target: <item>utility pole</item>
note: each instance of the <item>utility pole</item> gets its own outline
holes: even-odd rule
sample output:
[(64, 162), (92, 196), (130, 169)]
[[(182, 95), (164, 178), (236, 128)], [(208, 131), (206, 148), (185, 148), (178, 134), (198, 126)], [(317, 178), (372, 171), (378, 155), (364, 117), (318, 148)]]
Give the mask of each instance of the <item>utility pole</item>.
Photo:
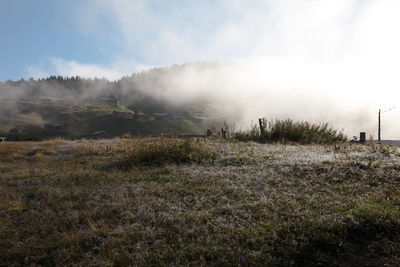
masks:
[(380, 143), (381, 139), (381, 109), (379, 109), (378, 118), (378, 140)]
[(381, 114), (387, 112), (391, 111), (397, 107), (395, 106), (392, 107), (383, 111), (382, 112), (380, 108), (378, 114), (378, 142), (382, 141), (381, 140)]

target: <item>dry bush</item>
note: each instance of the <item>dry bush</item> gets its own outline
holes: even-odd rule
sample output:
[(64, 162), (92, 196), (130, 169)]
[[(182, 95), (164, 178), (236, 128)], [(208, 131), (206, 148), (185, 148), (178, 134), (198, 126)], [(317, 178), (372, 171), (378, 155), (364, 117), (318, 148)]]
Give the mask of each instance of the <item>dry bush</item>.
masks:
[(328, 123), (313, 124), (311, 123), (302, 121), (298, 122), (289, 119), (283, 120), (269, 120), (263, 119), (261, 129), (256, 125), (252, 126), (249, 131), (235, 133), (235, 138), (241, 141), (275, 142), (279, 142), (283, 143), (288, 142), (292, 142), (305, 144), (309, 144), (313, 143), (320, 144), (333, 143), (346, 141), (347, 139), (342, 132), (331, 128)]
[(160, 138), (129, 139), (122, 142), (122, 146), (126, 148), (122, 161), (124, 165), (161, 165), (167, 163), (173, 163), (177, 164), (184, 163), (199, 163), (208, 161), (212, 161), (216, 159), (216, 153), (204, 145), (201, 141), (186, 139), (160, 137)]

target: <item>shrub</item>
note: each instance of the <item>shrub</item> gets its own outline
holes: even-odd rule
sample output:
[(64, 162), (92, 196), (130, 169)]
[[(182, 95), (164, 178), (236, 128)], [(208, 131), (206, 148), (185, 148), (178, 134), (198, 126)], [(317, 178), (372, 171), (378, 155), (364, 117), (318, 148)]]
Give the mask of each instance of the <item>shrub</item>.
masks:
[(271, 142), (292, 142), (308, 144), (313, 143), (333, 143), (346, 141), (346, 138), (343, 133), (330, 127), (328, 123), (313, 124), (308, 122), (295, 122), (289, 119), (283, 120), (270, 120), (262, 119), (261, 128), (255, 124), (251, 126), (250, 130), (243, 132), (239, 132), (235, 133), (235, 137), (237, 140), (244, 141)]
[(152, 165), (160, 165), (166, 163), (174, 163), (178, 164), (183, 163), (189, 163), (194, 162), (198, 163), (206, 161), (213, 161), (216, 157), (216, 153), (209, 148), (206, 147), (204, 143), (195, 140), (166, 137), (162, 137), (158, 138), (131, 139), (125, 144), (127, 147), (123, 162), (126, 164)]

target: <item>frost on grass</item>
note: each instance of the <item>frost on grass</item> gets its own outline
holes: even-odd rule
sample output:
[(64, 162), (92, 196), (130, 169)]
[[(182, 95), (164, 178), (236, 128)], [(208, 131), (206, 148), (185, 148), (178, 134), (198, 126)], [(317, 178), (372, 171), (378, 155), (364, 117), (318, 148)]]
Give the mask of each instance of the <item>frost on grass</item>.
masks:
[[(212, 153), (213, 159), (185, 161), (165, 160), (160, 165), (134, 164), (124, 170), (110, 163), (117, 162), (144, 149), (151, 152), (157, 139), (139, 140), (114, 139), (102, 141), (89, 140), (41, 143), (30, 143), (14, 147), (0, 145), (0, 155), (12, 156), (13, 160), (0, 160), (0, 196), (3, 201), (0, 206), (0, 261), (6, 265), (219, 265), (370, 265), (395, 264), (399, 261), (400, 243), (400, 158), (397, 148), (349, 145), (296, 145), (244, 143), (221, 140), (191, 141), (194, 147)], [(185, 142), (166, 139), (167, 144), (160, 149), (168, 149), (169, 144), (175, 149)], [(186, 156), (194, 151), (190, 149), (173, 150)], [(52, 152), (32, 155), (27, 153), (40, 149)]]
[(116, 165), (120, 167), (128, 167), (134, 165), (160, 165), (172, 163), (174, 164), (189, 163), (211, 162), (215, 160), (216, 154), (211, 147), (207, 147), (204, 143), (198, 140), (160, 137), (162, 138), (126, 139), (118, 145), (123, 150), (121, 159)]

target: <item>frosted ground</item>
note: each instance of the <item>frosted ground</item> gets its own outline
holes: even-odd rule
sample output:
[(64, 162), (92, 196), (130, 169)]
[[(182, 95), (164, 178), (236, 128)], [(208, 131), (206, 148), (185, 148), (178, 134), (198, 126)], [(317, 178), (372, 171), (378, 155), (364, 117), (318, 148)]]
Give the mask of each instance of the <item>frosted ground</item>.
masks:
[[(218, 139), (187, 141), (165, 138), (140, 139), (85, 140), (73, 141), (57, 140), (32, 143), (0, 143), (0, 234), (0, 263), (9, 266), (40, 264), (45, 265), (93, 265), (112, 266), (175, 265), (196, 266), (203, 265), (238, 266), (271, 265), (383, 265), (396, 266), (400, 259), (400, 153), (397, 147), (372, 145), (368, 146), (344, 143), (333, 145), (302, 145), (245, 143)], [(171, 162), (158, 156), (167, 148), (186, 162)]]

